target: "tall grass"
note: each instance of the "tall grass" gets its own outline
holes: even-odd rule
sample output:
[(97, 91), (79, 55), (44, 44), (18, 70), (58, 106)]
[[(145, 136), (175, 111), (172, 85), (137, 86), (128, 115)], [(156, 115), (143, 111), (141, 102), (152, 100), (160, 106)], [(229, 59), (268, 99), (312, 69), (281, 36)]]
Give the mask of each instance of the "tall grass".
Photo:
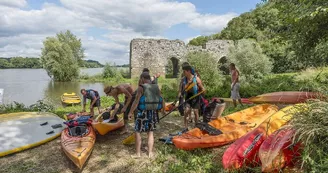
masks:
[[(301, 141), (304, 146), (302, 156), (302, 168), (307, 172), (328, 172), (328, 117), (328, 103), (326, 98), (321, 98), (321, 100), (312, 100), (308, 102), (306, 107), (303, 107), (302, 111), (298, 112), (294, 117), (291, 122), (296, 131), (294, 138), (295, 142)], [(321, 87), (317, 90), (324, 94), (327, 94), (327, 88)]]

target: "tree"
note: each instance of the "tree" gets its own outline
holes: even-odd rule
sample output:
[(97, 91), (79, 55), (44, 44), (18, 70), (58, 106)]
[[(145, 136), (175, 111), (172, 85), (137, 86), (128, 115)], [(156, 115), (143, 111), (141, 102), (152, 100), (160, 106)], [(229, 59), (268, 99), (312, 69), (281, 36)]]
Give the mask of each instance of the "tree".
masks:
[(49, 37), (43, 42), (44, 46), (42, 50), (41, 62), (45, 70), (47, 71), (48, 75), (58, 81), (71, 81), (77, 78), (79, 74), (79, 66), (83, 63), (82, 59), (84, 58), (84, 51), (82, 48), (81, 40), (76, 38), (70, 31), (66, 31), (65, 33), (61, 32), (54, 37)]
[(201, 79), (207, 92), (211, 93), (210, 96), (214, 92), (218, 90), (223, 85), (223, 81), (224, 79), (222, 75), (219, 71), (217, 66), (218, 62), (217, 62), (216, 58), (209, 53), (205, 52), (191, 52), (187, 54), (187, 61), (199, 72), (200, 76)]
[(256, 41), (252, 40), (250, 40), (242, 39), (237, 42), (235, 46), (230, 48), (228, 56), (230, 62), (235, 63), (241, 74), (241, 76), (245, 76), (248, 81), (255, 80), (253, 79), (259, 78), (271, 72), (272, 68), (272, 63), (269, 58), (269, 57), (264, 54), (263, 54), (262, 50), (260, 46)]
[(0, 69), (11, 68), (12, 66), (12, 64), (10, 62), (9, 63), (7, 59), (2, 59), (1, 57), (0, 62)]

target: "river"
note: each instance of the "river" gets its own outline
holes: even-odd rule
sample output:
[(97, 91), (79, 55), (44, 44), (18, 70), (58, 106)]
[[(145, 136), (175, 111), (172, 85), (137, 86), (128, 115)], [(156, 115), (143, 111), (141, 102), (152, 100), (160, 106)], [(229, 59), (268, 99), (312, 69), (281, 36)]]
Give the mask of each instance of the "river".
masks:
[[(105, 85), (104, 83), (86, 82), (55, 82), (51, 80), (44, 69), (0, 69), (0, 88), (4, 89), (3, 103), (7, 104), (15, 101), (26, 105), (30, 105), (35, 103), (39, 100), (46, 100), (56, 105), (61, 104), (60, 97), (63, 93), (67, 92), (69, 93), (74, 92), (80, 94), (80, 88), (92, 89), (97, 90), (101, 96), (105, 95), (103, 89)], [(81, 69), (81, 73), (85, 74), (92, 75), (98, 74), (102, 72), (102, 68), (91, 68), (87, 69)]]

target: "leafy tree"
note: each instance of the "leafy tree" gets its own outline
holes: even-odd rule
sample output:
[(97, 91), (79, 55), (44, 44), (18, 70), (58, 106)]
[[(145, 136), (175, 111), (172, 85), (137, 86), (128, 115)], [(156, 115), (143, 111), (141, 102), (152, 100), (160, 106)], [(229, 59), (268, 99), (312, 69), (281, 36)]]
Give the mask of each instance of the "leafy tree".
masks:
[(218, 65), (216, 58), (209, 53), (205, 52), (192, 52), (186, 55), (187, 59), (188, 62), (199, 72), (200, 76), (205, 88), (209, 93), (217, 91), (222, 86), (224, 78), (217, 68), (217, 63)]
[(269, 57), (264, 54), (260, 46), (256, 41), (252, 40), (251, 40), (241, 39), (243, 40), (239, 40), (236, 44), (235, 47), (231, 47), (229, 51), (228, 57), (230, 61), (231, 62), (235, 63), (241, 74), (241, 76), (245, 76), (248, 81), (251, 81), (255, 79), (263, 77), (265, 75), (270, 73), (272, 69), (272, 63), (269, 58)]
[(10, 68), (12, 67), (12, 65), (8, 60), (4, 59), (0, 59), (0, 67), (1, 69)]
[(43, 42), (44, 46), (42, 52), (41, 61), (49, 76), (59, 81), (71, 81), (77, 78), (79, 74), (79, 66), (84, 56), (83, 50), (81, 46), (81, 40), (76, 38), (70, 31), (64, 32), (66, 33), (61, 32), (54, 37), (49, 37)]

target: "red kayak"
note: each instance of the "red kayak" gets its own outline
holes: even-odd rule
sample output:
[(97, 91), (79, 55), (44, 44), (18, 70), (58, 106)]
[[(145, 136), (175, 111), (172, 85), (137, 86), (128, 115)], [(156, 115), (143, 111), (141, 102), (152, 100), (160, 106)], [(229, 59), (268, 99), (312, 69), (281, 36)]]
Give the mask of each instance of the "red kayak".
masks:
[[(244, 104), (254, 104), (247, 98), (241, 98), (241, 102)], [(212, 98), (212, 100), (215, 99), (221, 99), (225, 101), (226, 102), (231, 102), (232, 104), (233, 100), (230, 98)], [(238, 103), (238, 100), (237, 101)]]
[(293, 136), (295, 132), (296, 131), (289, 126), (287, 126), (280, 129), (268, 137), (263, 143), (260, 147), (259, 152), (259, 156), (262, 166), (262, 172), (271, 172), (278, 171), (286, 166), (290, 166), (293, 165), (293, 161), (298, 157), (301, 155), (301, 144), (299, 143), (293, 144)]
[(320, 93), (312, 92), (307, 92), (289, 91), (286, 91), (282, 92), (276, 92), (264, 94), (253, 97), (250, 98), (249, 101), (257, 104), (262, 103), (272, 103), (270, 104), (278, 103), (292, 104), (303, 103), (307, 101), (305, 100), (311, 99), (322, 98), (322, 96)]

